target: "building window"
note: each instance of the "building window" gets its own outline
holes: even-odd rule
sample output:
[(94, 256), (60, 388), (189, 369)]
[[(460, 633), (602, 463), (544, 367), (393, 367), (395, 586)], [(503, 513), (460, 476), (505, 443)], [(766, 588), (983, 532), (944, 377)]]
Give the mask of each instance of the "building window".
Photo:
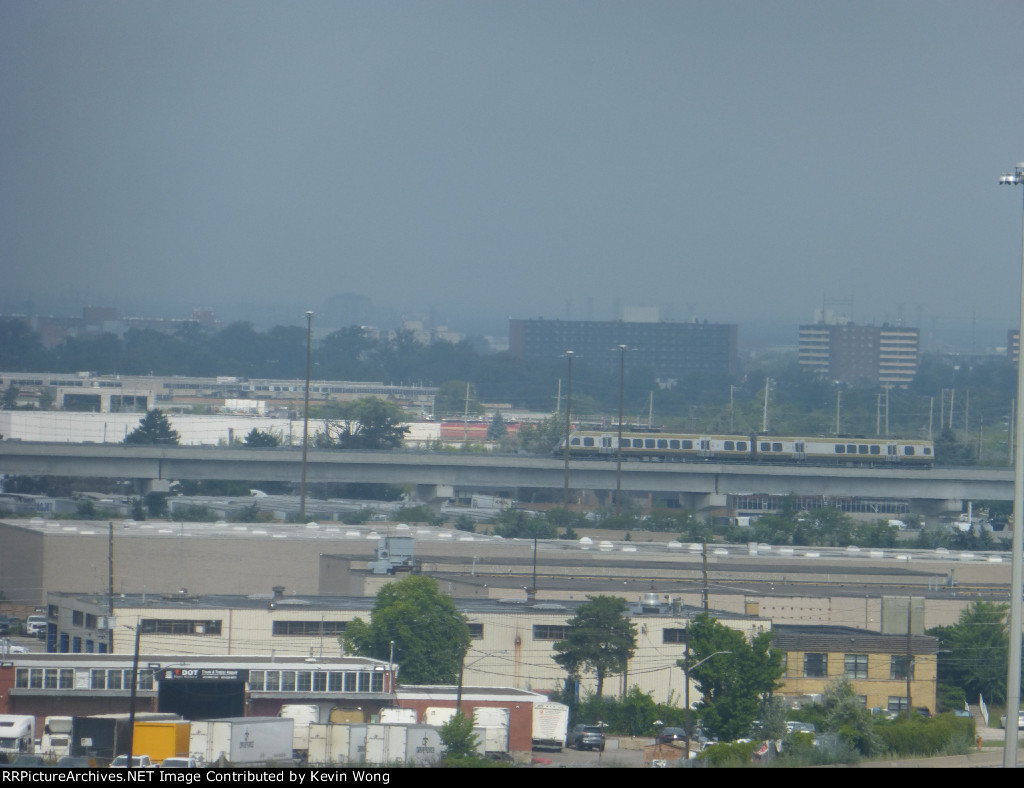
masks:
[(358, 677), (358, 692), (370, 692), (370, 672), (359, 672)]
[(827, 653), (805, 653), (804, 658), (804, 677), (821, 678), (828, 676), (827, 665), (828, 657)]
[(208, 635), (221, 636), (221, 620), (156, 619), (141, 619), (140, 624), (144, 632), (152, 634), (195, 635)]
[(72, 625), (80, 627), (84, 625), (84, 612), (75, 609), (72, 613)]
[(476, 640), (484, 639), (484, 625), (481, 623), (469, 623), (468, 625), (470, 638)]
[(357, 687), (356, 678), (357, 674), (353, 672), (344, 672), (343, 692), (355, 692)]
[(381, 672), (375, 672), (371, 674), (371, 680), (370, 691), (380, 693), (384, 691), (384, 674)]
[(909, 707), (908, 700), (905, 696), (888, 696), (887, 711), (898, 713), (907, 711), (908, 707)]
[(538, 624), (533, 626), (533, 640), (557, 641), (564, 640), (566, 637), (568, 627), (565, 625), (550, 625)]
[(85, 614), (84, 619), (84, 624), (86, 628), (91, 629), (96, 629), (98, 620), (96, 615), (92, 614)]
[[(890, 659), (890, 678), (896, 680), (906, 680), (908, 677), (907, 669), (908, 659), (907, 655), (892, 655)], [(909, 678), (914, 681), (914, 661), (912, 656), (909, 661)]]
[(312, 637), (321, 636), (339, 636), (344, 633), (347, 622), (341, 621), (299, 620), (294, 621), (284, 620), (272, 621), (272, 636), (308, 636)]
[(859, 679), (866, 679), (868, 676), (868, 655), (864, 654), (845, 654), (844, 659), (844, 675), (850, 678)]
[(686, 641), (687, 630), (684, 628), (663, 628), (662, 633), (662, 643), (685, 643)]
[(295, 671), (281, 671), (281, 691), (287, 692), (296, 690), (296, 675)]
[(254, 670), (249, 672), (249, 687), (251, 691), (262, 691), (264, 688), (264, 671), (256, 671)]
[(298, 671), (296, 679), (296, 690), (300, 692), (308, 692), (312, 691), (312, 673), (309, 671)]

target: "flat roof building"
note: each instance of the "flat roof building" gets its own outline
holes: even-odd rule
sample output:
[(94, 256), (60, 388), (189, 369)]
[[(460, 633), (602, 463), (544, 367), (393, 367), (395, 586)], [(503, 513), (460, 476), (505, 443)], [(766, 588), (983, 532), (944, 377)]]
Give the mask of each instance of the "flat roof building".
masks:
[(737, 343), (738, 329), (735, 324), (716, 324), (704, 322), (685, 322), (572, 321), (535, 319), (509, 319), (509, 352), (516, 358), (535, 361), (554, 361), (562, 357), (570, 350), (591, 365), (617, 375), (621, 361), (618, 345), (628, 346), (625, 363), (628, 367), (651, 368), (661, 382), (679, 381), (694, 375), (734, 375), (737, 370)]
[(912, 382), (917, 372), (919, 353), (919, 329), (909, 327), (858, 325), (851, 323), (830, 323), (820, 322), (812, 325), (799, 326), (798, 358), (800, 365), (834, 381), (850, 384), (907, 386)]

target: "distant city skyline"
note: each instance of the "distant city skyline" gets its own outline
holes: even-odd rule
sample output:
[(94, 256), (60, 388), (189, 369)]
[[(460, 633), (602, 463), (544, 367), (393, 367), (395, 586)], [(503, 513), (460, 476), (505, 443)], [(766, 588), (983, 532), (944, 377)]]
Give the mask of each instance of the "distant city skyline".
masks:
[(920, 0), (858, 2), (641, 0), (635, 2), (512, 0), (289, 4), (274, 0), (135, 4), (98, 0), (86, 4), (0, 3), (0, 286), (0, 311), (71, 312), (64, 305), (111, 305), (125, 313), (187, 315), (193, 307), (212, 307), (227, 320), (299, 325), (306, 310), (426, 320), (470, 333), (502, 333), (509, 318), (614, 319), (623, 305), (658, 307), (665, 319), (739, 323), (741, 346), (783, 335), (830, 300), (848, 300), (855, 323), (918, 325), (925, 348), (956, 343), (965, 353), (1003, 344), (1017, 322), (1021, 245), (1021, 192), (998, 186), (999, 176), (1024, 159), (1024, 103), (1015, 99), (1024, 70), (1024, 4)]

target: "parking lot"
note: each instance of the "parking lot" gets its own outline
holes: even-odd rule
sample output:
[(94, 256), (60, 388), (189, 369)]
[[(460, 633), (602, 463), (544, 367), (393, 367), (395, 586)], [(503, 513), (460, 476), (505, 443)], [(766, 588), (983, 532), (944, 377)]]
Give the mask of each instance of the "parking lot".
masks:
[(541, 751), (537, 750), (533, 752), (533, 767), (538, 768), (639, 768), (644, 766), (644, 745), (653, 743), (653, 738), (638, 740), (629, 740), (621, 741), (614, 737), (608, 737), (604, 753), (591, 750), (579, 751), (567, 748), (560, 752)]

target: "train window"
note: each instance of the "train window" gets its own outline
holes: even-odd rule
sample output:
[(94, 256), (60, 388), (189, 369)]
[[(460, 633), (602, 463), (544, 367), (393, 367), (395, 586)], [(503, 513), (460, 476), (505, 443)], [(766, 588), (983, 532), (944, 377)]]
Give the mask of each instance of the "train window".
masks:
[(670, 439), (669, 442), (669, 448), (675, 450), (680, 449), (680, 441), (677, 439)]
[(926, 456), (931, 455), (932, 450), (931, 447), (924, 447), (922, 453)]
[(761, 442), (759, 446), (759, 451), (768, 453), (770, 450), (770, 443), (766, 442)]
[(656, 439), (646, 439), (644, 442), (644, 448), (652, 449), (656, 447)]
[(612, 448), (612, 439), (609, 437), (602, 437), (602, 448)]
[(741, 441), (736, 443), (736, 447), (737, 451), (747, 451), (748, 449), (747, 443), (745, 441)]
[(794, 445), (794, 451), (798, 453), (802, 453), (806, 450), (803, 442), (796, 442)]
[(723, 448), (726, 451), (735, 451), (735, 441), (725, 441)]
[(657, 448), (662, 449), (668, 449), (668, 441), (665, 439), (657, 439)]
[(857, 448), (856, 444), (846, 444), (846, 452), (849, 454), (857, 454)]
[(836, 444), (834, 448), (835, 448), (835, 453), (838, 454), (844, 454), (845, 452), (845, 445), (843, 444)]
[(868, 452), (868, 445), (864, 444), (862, 444), (858, 446), (858, 453), (861, 454), (867, 454)]
[(878, 455), (881, 453), (880, 450), (881, 447), (877, 445), (871, 445), (870, 448), (870, 454), (874, 455)]
[(583, 445), (586, 447), (592, 447), (596, 444), (593, 437), (585, 437), (583, 440)]
[(904, 456), (914, 456), (915, 450), (913, 446), (904, 446)]
[(644, 448), (644, 441), (641, 439), (633, 439), (633, 448), (637, 448), (640, 449)]
[(693, 450), (693, 444), (692, 440), (682, 440), (682, 448), (685, 450)]
[(772, 452), (783, 452), (782, 442), (773, 442), (772, 445)]
[(894, 455), (898, 454), (898, 451), (896, 446), (892, 445), (888, 445), (887, 448), (887, 454), (890, 455)]
[(709, 440), (703, 440), (703, 438), (700, 442), (700, 450), (710, 450), (711, 446)]
[(573, 437), (570, 442), (571, 446), (579, 446), (580, 444), (580, 439), (577, 437)]

